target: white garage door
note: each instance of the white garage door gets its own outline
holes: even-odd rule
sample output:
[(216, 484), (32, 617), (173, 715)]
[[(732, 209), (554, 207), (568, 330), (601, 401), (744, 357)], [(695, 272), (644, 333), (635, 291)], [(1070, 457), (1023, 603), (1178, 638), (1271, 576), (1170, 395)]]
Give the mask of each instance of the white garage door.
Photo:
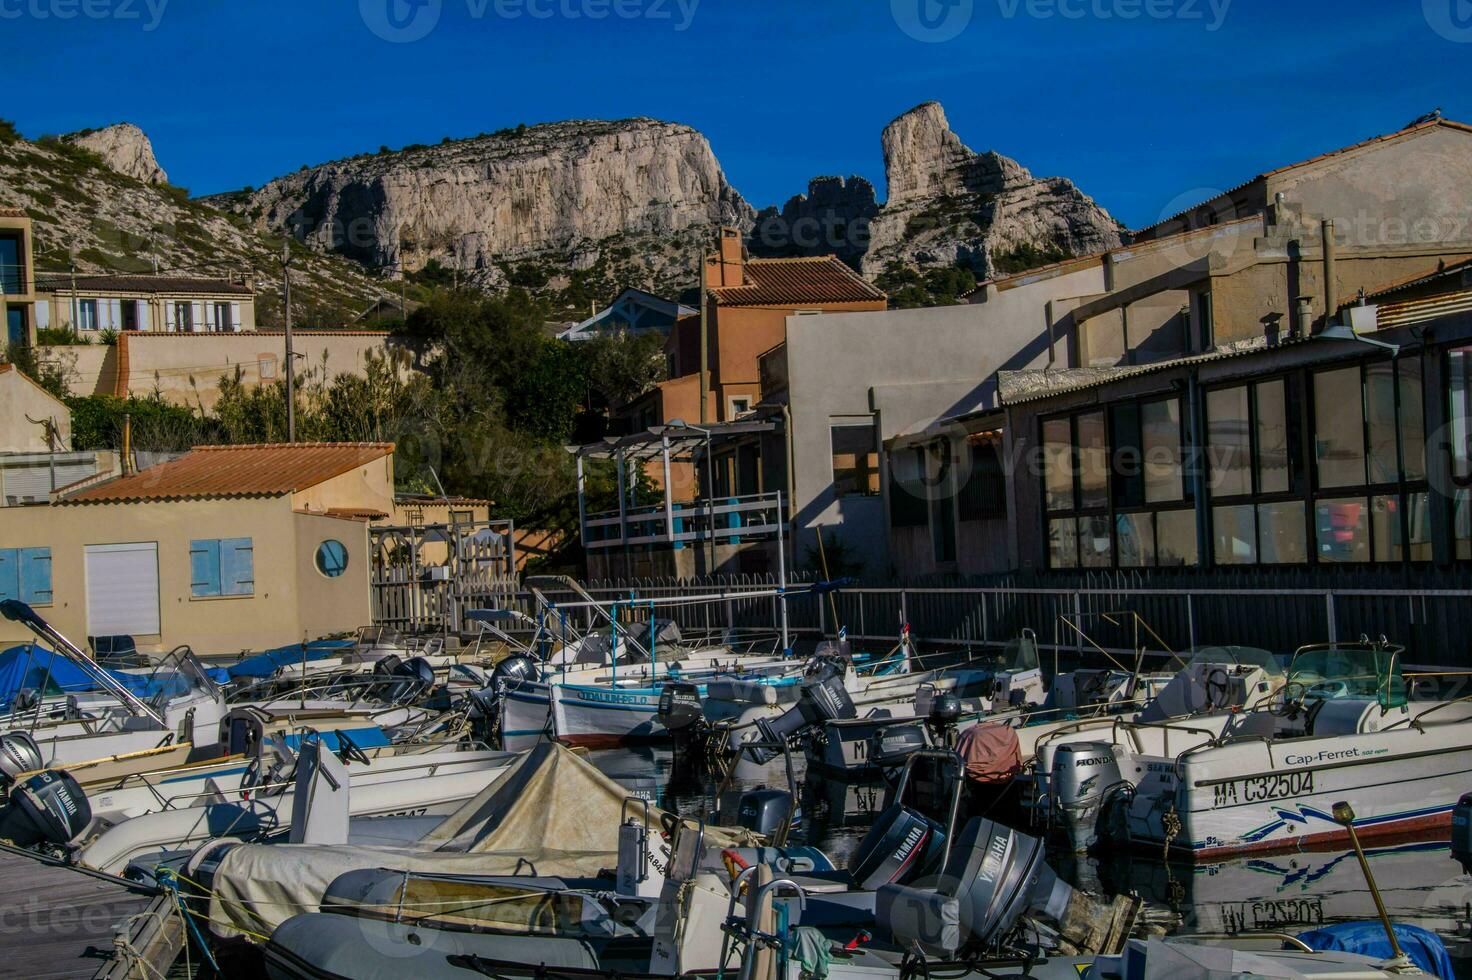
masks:
[(155, 543), (140, 544), (94, 545), (85, 548), (88, 633), (92, 636), (121, 635), (143, 636), (160, 634), (160, 625), (157, 547)]

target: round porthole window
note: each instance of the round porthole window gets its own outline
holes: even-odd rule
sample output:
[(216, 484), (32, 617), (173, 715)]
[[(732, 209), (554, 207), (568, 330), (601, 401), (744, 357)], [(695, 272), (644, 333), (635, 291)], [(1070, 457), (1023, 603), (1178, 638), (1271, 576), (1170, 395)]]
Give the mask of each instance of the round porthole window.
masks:
[(315, 557), (315, 563), (319, 572), (329, 578), (335, 578), (341, 576), (346, 570), (348, 562), (348, 554), (346, 548), (341, 542), (334, 540), (326, 540), (318, 547)]

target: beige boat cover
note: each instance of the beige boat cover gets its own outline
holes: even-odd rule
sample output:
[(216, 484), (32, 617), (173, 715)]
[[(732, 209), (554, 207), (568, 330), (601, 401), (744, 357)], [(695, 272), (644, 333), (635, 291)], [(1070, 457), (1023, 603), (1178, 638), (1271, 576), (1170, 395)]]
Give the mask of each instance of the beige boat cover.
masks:
[[(627, 790), (573, 752), (555, 743), (543, 743), (525, 754), (476, 797), (468, 801), (416, 844), (403, 847), (375, 847), (348, 845), (240, 845), (225, 855), (217, 872), (209, 910), (213, 930), (222, 937), (244, 936), (263, 939), (293, 914), (319, 911), (321, 900), (331, 882), (348, 871), (381, 868), (431, 874), (466, 875), (533, 875), (555, 877), (587, 877), (617, 866), (618, 830)], [(707, 846), (731, 846), (749, 842), (745, 831), (706, 827)], [(650, 820), (657, 835), (661, 811), (651, 807)]]

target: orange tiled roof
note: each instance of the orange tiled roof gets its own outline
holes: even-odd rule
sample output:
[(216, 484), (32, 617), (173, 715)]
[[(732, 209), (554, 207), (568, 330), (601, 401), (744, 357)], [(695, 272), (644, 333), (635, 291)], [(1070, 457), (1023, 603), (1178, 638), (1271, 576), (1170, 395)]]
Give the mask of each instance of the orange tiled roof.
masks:
[(390, 516), (382, 511), (364, 508), (329, 508), (324, 511), (315, 511), (306, 509), (296, 510), (295, 513), (305, 516), (325, 517), (334, 519), (364, 522), (370, 522), (383, 519)]
[(0, 207), (0, 217), (27, 217), (27, 212), (22, 209), (10, 207)]
[(393, 443), (300, 443), (284, 444), (197, 447), (180, 458), (125, 477), (83, 489), (60, 502), (67, 504), (280, 496), (304, 490), (393, 453)]
[(740, 286), (711, 287), (710, 292), (720, 306), (796, 306), (827, 303), (881, 301), (887, 298), (885, 293), (833, 256), (811, 258), (771, 259), (750, 259), (744, 265), (744, 283)]

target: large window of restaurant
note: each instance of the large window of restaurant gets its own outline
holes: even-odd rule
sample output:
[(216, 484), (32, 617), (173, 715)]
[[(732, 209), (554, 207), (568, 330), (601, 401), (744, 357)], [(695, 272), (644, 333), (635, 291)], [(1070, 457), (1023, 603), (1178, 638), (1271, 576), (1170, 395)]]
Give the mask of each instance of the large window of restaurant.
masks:
[(1298, 378), (1285, 377), (1207, 391), (1205, 398), (1206, 433), (1205, 464), (1211, 507), (1213, 562), (1218, 565), (1247, 564), (1300, 564), (1307, 561), (1300, 441), (1301, 415)]
[(1197, 558), (1195, 518), (1184, 469), (1186, 438), (1182, 401), (1178, 396), (1117, 404), (1042, 422), (1042, 466), (1050, 567), (1060, 569), (1106, 567), (1164, 567), (1196, 564)]
[(1430, 495), (1426, 483), (1424, 415), (1421, 361), (1416, 357), (1350, 365), (1313, 373), (1313, 403), (1315, 492), (1312, 529), (1316, 559), (1321, 563), (1431, 561)]
[(1449, 350), (1446, 355), (1446, 366), (1448, 401), (1447, 438), (1450, 444), (1452, 482), (1455, 487), (1455, 504), (1452, 524), (1456, 558), (1472, 559), (1472, 346)]

